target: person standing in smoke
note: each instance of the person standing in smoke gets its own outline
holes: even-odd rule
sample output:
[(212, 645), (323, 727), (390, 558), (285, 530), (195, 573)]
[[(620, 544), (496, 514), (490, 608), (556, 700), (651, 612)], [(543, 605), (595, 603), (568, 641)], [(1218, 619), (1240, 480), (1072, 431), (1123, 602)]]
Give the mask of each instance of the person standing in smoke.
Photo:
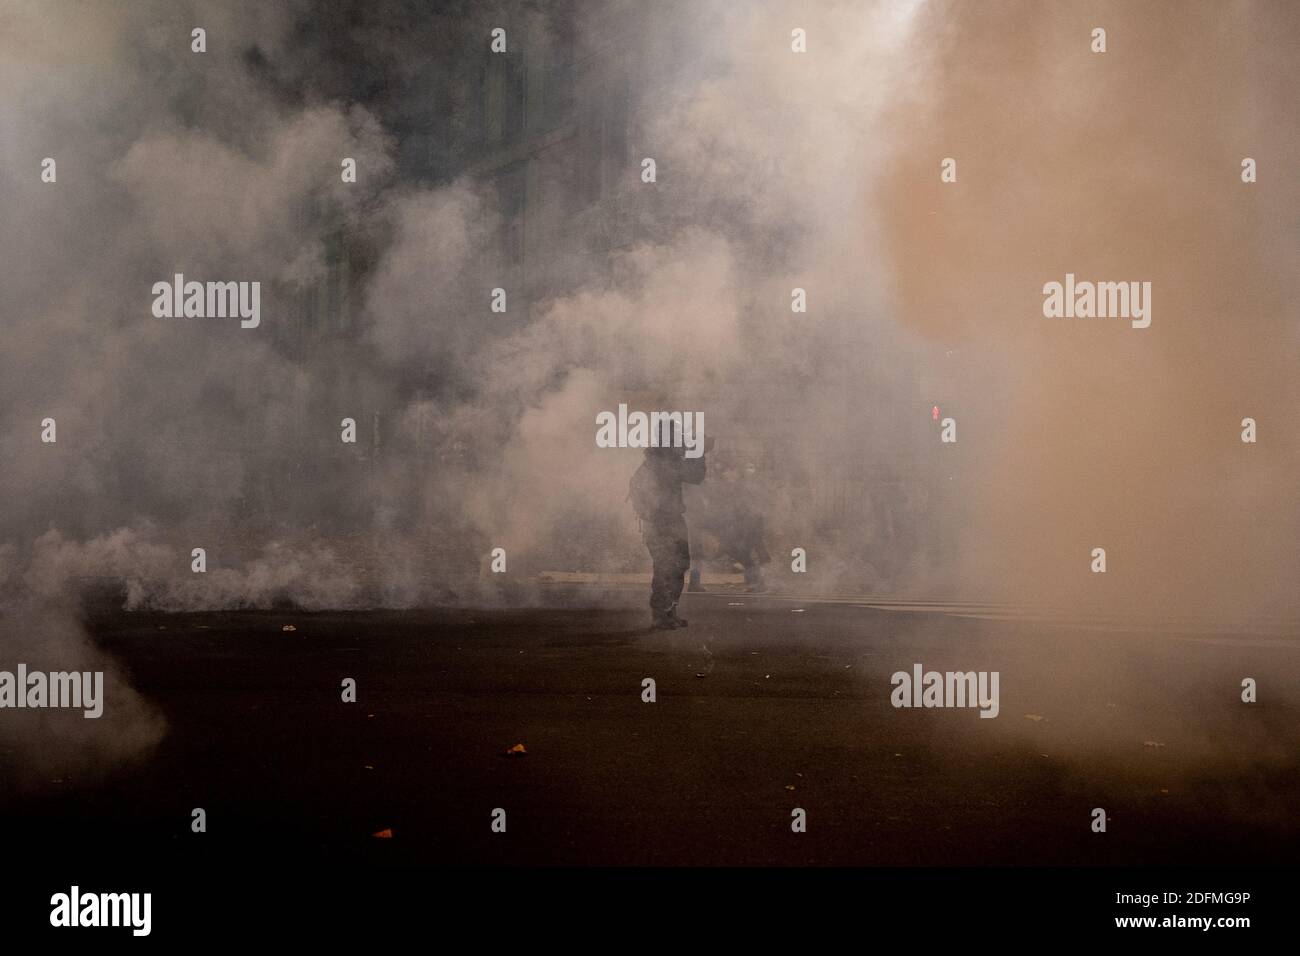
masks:
[(646, 447), (644, 460), (631, 479), (629, 497), (640, 522), (643, 538), (653, 562), (650, 602), (653, 628), (665, 630), (686, 627), (688, 622), (677, 614), (678, 604), (691, 561), (689, 539), (682, 488), (684, 484), (700, 484), (706, 476), (705, 456), (714, 442), (705, 438), (704, 452), (697, 458), (686, 458), (682, 447)]
[(759, 481), (757, 467), (753, 462), (748, 462), (740, 474), (729, 474), (728, 479), (732, 484), (731, 504), (732, 508), (731, 523), (724, 549), (742, 566), (746, 591), (752, 593), (764, 590), (761, 567), (772, 559), (765, 545), (765, 521), (762, 507), (759, 503), (757, 487)]
[(765, 507), (760, 498), (757, 468), (753, 462), (747, 462), (741, 471), (731, 464), (715, 462), (714, 473), (720, 472), (720, 484), (713, 479), (702, 488), (696, 504), (697, 519), (691, 524), (691, 530), (697, 533), (700, 547), (693, 547), (695, 562), (691, 569), (690, 590), (705, 590), (700, 581), (700, 557), (722, 558), (732, 567), (739, 563), (743, 571), (746, 591), (752, 593), (764, 591), (762, 566), (772, 560), (765, 546)]

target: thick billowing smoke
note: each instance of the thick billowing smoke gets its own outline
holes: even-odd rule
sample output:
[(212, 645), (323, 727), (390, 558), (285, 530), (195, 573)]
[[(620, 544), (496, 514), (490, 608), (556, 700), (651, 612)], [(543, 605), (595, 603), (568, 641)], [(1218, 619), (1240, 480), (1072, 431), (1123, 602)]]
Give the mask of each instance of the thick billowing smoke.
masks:
[[(595, 413), (618, 406), (701, 410), (729, 465), (758, 461), (774, 552), (802, 546), (813, 555), (808, 587), (889, 589), (916, 577), (943, 578), (919, 487), (936, 483), (905, 468), (934, 439), (915, 369), (924, 357), (889, 319), (886, 274), (867, 189), (886, 150), (872, 128), (893, 87), (911, 8), (838, 4), (798, 11), (814, 52), (791, 52), (791, 11), (776, 5), (558, 8), (450, 4), (434, 11), (304, 3), (276, 8), (231, 4), (219, 17), (203, 5), (21, 5), (11, 15), (6, 184), (16, 203), (3, 228), (15, 261), (3, 428), (15, 461), (1, 480), (14, 508), (4, 520), (17, 580), (49, 592), (97, 575), (127, 580), (129, 605), (194, 609), (296, 602), (315, 607), (532, 597), (516, 583), (542, 567), (618, 571), (646, 564), (625, 495), (639, 453), (595, 448)], [(568, 84), (577, 145), (531, 163), (524, 206), (473, 165), (528, 138), (484, 148), (485, 130), (463, 118), (501, 86), (506, 118), (534, 100), (511, 84), (526, 60), (529, 75)], [(250, 331), (229, 320), (154, 318), (151, 285), (173, 277), (262, 282), (262, 326)], [(514, 588), (488, 588), (481, 567), (493, 546), (511, 554)], [(495, 81), (486, 36), (495, 24), (508, 28), (514, 64)], [(56, 185), (36, 177), (43, 156), (59, 161)], [(190, 573), (191, 548), (206, 548), (207, 575)], [(37, 443), (44, 417), (57, 420), (58, 442)], [(643, 156), (657, 160), (658, 183), (639, 182)], [(357, 183), (340, 181), (341, 157), (357, 160)], [(192, 27), (207, 29), (207, 53), (190, 51)], [(357, 444), (339, 442), (342, 419), (357, 422)], [(506, 313), (488, 311), (495, 287), (509, 293)], [(793, 288), (806, 289), (808, 313), (790, 311)], [(545, 114), (527, 134), (545, 140)], [(602, 73), (578, 79), (594, 56)]]
[[(1295, 186), (1283, 177), (1299, 143), (1286, 97), (1294, 89), (1296, 18), (1285, 6), (842, 3), (494, 4), (21, 2), (0, 13), (5, 348), (0, 356), (0, 431), (8, 454), (0, 478), (0, 586), (15, 600), (59, 608), (88, 579), (123, 581), (128, 606), (178, 609), (535, 599), (526, 582), (539, 569), (627, 570), (647, 563), (624, 495), (640, 452), (595, 448), (595, 414), (618, 407), (702, 410), (722, 463), (755, 462), (778, 570), (794, 546), (809, 551), (806, 590), (990, 596), (1139, 610), (1280, 611), (1296, 570), (1295, 443)], [(1070, 272), (1084, 278), (1153, 282), (1153, 326), (1042, 318), (1041, 286)], [(261, 281), (261, 326), (242, 330), (237, 319), (155, 319), (150, 287), (178, 273), (200, 281)], [(492, 547), (510, 554), (509, 586), (482, 572)], [(941, 447), (930, 407), (958, 420), (959, 443)], [(486, 49), (491, 28), (506, 27), (510, 51), (494, 62)], [(1108, 548), (1108, 575), (1087, 573), (1091, 548)], [(1109, 29), (1109, 53), (1088, 52), (1094, 25)], [(1237, 440), (1245, 416), (1260, 421), (1259, 444)], [(1261, 182), (1241, 184), (1239, 161), (1257, 158)], [(939, 161), (958, 159), (958, 183), (940, 184)], [(57, 160), (57, 183), (40, 181), (42, 158)], [(806, 30), (808, 53), (791, 52), (791, 29)], [(57, 420), (57, 443), (39, 441), (44, 418)], [(639, 181), (644, 157), (656, 160), (657, 183)], [(342, 158), (356, 159), (357, 182), (340, 181)], [(191, 52), (193, 28), (207, 30), (207, 53)], [(194, 547), (206, 549), (207, 573), (191, 573)], [(792, 289), (806, 290), (808, 312), (791, 312)], [(508, 292), (505, 313), (489, 310), (493, 288)], [(341, 443), (342, 420), (355, 420), (358, 442)]]
[[(1162, 619), (1208, 616), (1233, 624), (1300, 612), (1300, 509), (1296, 486), (1300, 431), (1296, 426), (1300, 241), (1293, 216), (1300, 190), (1289, 171), (1300, 148), (1300, 126), (1293, 106), (1300, 18), (1292, 5), (1276, 3), (1038, 3), (930, 3), (919, 13), (909, 45), (910, 83), (881, 130), (893, 157), (875, 186), (900, 321), (954, 352), (952, 389), (966, 509), (959, 552), (962, 576), (976, 592), (994, 597)], [(1151, 281), (1152, 325), (1138, 330), (1122, 319), (1044, 319), (1042, 287), (1071, 273), (1080, 280)], [(937, 171), (944, 156), (958, 160), (958, 182), (943, 185)], [(1107, 574), (1090, 573), (1091, 551), (1107, 550)], [(1245, 417), (1258, 422), (1258, 443), (1240, 441)], [(1091, 52), (1093, 28), (1107, 30), (1107, 52)], [(1242, 161), (1257, 161), (1258, 183), (1242, 183)]]
[(31, 598), (5, 604), (0, 610), (3, 657), (0, 669), (15, 675), (18, 664), (26, 664), (31, 672), (103, 674), (98, 696), (99, 716), (87, 719), (84, 708), (60, 709), (6, 709), (0, 725), (0, 764), (4, 768), (7, 785), (15, 789), (40, 789), (52, 784), (84, 783), (110, 771), (121, 762), (146, 757), (163, 738), (167, 724), (162, 716), (130, 686), (127, 679), (109, 655), (93, 645), (66, 601)]

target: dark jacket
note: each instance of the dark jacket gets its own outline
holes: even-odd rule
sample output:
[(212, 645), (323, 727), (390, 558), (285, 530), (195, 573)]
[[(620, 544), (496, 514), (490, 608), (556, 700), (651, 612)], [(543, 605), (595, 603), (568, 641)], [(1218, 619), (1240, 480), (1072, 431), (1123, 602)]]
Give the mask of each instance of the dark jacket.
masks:
[(685, 513), (682, 489), (683, 483), (700, 484), (706, 477), (705, 456), (686, 458), (680, 448), (652, 449), (631, 479), (629, 494), (635, 511), (643, 521), (654, 521), (659, 518), (677, 518)]

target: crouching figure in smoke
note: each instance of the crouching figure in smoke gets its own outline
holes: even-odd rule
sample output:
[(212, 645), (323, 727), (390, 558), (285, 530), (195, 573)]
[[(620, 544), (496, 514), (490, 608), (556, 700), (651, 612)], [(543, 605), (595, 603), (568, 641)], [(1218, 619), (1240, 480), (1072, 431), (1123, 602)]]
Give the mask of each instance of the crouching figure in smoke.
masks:
[(642, 535), (653, 562), (650, 602), (653, 628), (666, 630), (687, 626), (687, 621), (678, 616), (677, 607), (691, 561), (682, 487), (684, 483), (700, 484), (706, 476), (706, 456), (714, 441), (705, 438), (704, 453), (696, 458), (686, 458), (682, 447), (646, 447), (644, 460), (631, 479), (629, 497), (640, 522)]

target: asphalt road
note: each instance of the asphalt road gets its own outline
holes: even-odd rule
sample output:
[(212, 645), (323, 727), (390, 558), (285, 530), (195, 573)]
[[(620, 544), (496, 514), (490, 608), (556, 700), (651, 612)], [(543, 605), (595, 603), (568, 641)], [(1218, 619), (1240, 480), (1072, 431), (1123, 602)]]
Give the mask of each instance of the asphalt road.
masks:
[[(31, 781), (0, 791), (0, 825), (8, 852), (98, 856), (123, 853), (138, 861), (294, 863), (943, 865), (1010, 864), (1294, 864), (1300, 852), (1300, 639), (1091, 630), (725, 593), (687, 595), (688, 629), (668, 634), (644, 630), (640, 594), (628, 593), (584, 609), (117, 614), (90, 622), (95, 640), (124, 664), (133, 685), (166, 716), (169, 731), (154, 753), (104, 776)], [(895, 709), (889, 675), (917, 663), (928, 669), (1000, 672), (1000, 714), (984, 720), (972, 709)], [(1258, 680), (1259, 702), (1240, 702), (1242, 678)], [(356, 679), (358, 702), (341, 702), (341, 680)], [(207, 833), (189, 830), (194, 806), (207, 812)], [(807, 833), (791, 832), (793, 809), (806, 811)], [(642, 702), (642, 680), (656, 681), (657, 702)], [(1106, 833), (1092, 832), (1093, 809), (1107, 812)], [(495, 808), (505, 810), (506, 833), (490, 828)], [(528, 754), (505, 756), (518, 743)]]

